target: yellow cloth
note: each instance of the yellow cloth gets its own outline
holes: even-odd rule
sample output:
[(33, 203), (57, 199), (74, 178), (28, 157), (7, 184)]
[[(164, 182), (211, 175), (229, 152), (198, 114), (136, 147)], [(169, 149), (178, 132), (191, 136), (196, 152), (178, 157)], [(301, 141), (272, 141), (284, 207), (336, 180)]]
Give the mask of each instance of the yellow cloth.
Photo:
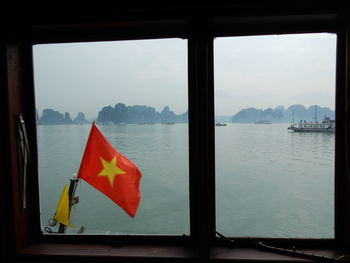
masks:
[(71, 226), (69, 224), (69, 200), (68, 187), (66, 183), (65, 185), (61, 195), (60, 199), (57, 206), (56, 211), (54, 218), (56, 220), (62, 224), (67, 226)]

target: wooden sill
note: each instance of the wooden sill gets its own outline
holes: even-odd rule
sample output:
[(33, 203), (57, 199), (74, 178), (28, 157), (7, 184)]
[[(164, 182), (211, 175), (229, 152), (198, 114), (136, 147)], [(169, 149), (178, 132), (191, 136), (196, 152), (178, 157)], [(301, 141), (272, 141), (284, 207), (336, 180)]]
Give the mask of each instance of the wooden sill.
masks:
[[(71, 262), (85, 260), (92, 262), (96, 259), (96, 262), (114, 260), (114, 261), (123, 260), (123, 262), (160, 262), (194, 262), (198, 259), (194, 248), (182, 246), (138, 245), (113, 246), (96, 244), (42, 243), (29, 245), (18, 253), (18, 262), (24, 261), (39, 260), (42, 262), (54, 260), (58, 262), (62, 261), (64, 262), (68, 260)], [(234, 248), (216, 247), (211, 249), (210, 258), (210, 262), (236, 262), (240, 261), (251, 262), (312, 262), (311, 260), (295, 257), (262, 251), (252, 248)], [(321, 249), (314, 249), (312, 250), (304, 250), (304, 252), (308, 252), (329, 257), (337, 257), (343, 254), (341, 251)], [(348, 261), (343, 259), (341, 262)]]
[[(211, 259), (215, 262), (235, 262), (239, 261), (260, 262), (316, 262), (311, 260), (298, 257), (289, 256), (271, 252), (263, 251), (253, 248), (230, 248), (219, 247), (211, 249)], [(345, 254), (340, 251), (332, 249), (309, 249), (307, 250), (302, 250), (302, 252), (314, 254), (327, 257), (335, 258)], [(344, 259), (340, 261), (343, 262)]]
[(114, 246), (99, 244), (76, 244), (64, 243), (66, 244), (58, 243), (39, 243), (30, 245), (20, 251), (17, 255), (21, 258), (35, 258), (50, 259), (54, 258), (57, 259), (60, 257), (64, 258), (69, 257), (70, 259), (74, 258), (78, 258), (82, 259), (87, 258), (105, 259), (109, 258), (138, 259), (174, 259), (174, 260), (195, 258), (194, 252), (191, 248), (178, 246), (164, 246), (136, 245)]

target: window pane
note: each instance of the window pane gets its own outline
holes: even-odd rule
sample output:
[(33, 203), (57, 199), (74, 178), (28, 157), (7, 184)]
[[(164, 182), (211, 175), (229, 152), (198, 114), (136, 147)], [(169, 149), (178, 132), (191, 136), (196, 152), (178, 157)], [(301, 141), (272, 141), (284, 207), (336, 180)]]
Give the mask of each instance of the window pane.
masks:
[[(35, 77), (36, 103), (38, 115), (38, 141), (41, 223), (43, 230), (54, 215), (64, 184), (78, 171), (89, 133), (92, 121), (95, 120), (98, 128), (116, 150), (134, 163), (142, 173), (141, 184), (141, 199), (135, 218), (131, 217), (112, 201), (83, 180), (79, 181), (76, 194), (80, 199), (79, 203), (72, 208), (70, 221), (75, 228), (68, 228), (66, 232), (75, 233), (83, 225), (87, 234), (189, 234), (188, 158), (187, 91), (187, 41), (178, 39), (163, 39), (161, 40), (148, 40), (37, 45), (33, 47)], [(58, 226), (51, 227), (52, 231), (57, 232)]]
[[(215, 40), (215, 112), (217, 125), (215, 129), (216, 159), (216, 201), (217, 231), (228, 236), (240, 236), (295, 238), (334, 238), (334, 157), (335, 137), (334, 132), (335, 120), (335, 84), (336, 34), (321, 34), (299, 34), (219, 38)], [(317, 127), (325, 124), (325, 128)]]

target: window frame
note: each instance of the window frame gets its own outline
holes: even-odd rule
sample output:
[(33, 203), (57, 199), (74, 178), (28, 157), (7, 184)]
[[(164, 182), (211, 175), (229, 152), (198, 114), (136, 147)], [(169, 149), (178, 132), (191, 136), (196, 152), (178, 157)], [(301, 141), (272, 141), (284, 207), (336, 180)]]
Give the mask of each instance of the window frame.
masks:
[[(77, 257), (84, 257), (84, 246), (95, 244), (108, 244), (149, 245), (156, 247), (162, 244), (172, 247), (183, 246), (190, 249), (193, 257), (204, 259), (216, 258), (209, 252), (216, 247), (224, 246), (224, 242), (215, 236), (215, 154), (213, 60), (213, 38), (221, 36), (230, 36), (329, 32), (337, 34), (336, 112), (337, 123), (335, 155), (335, 239), (331, 240), (255, 238), (239, 238), (242, 242), (263, 240), (278, 245), (297, 245), (302, 247), (327, 248), (344, 248), (350, 239), (350, 209), (350, 188), (347, 182), (349, 174), (348, 162), (349, 150), (348, 144), (349, 136), (349, 115), (345, 104), (350, 101), (348, 89), (348, 77), (350, 73), (348, 68), (349, 56), (346, 52), (350, 45), (348, 24), (346, 24), (340, 11), (334, 10), (330, 13), (318, 10), (299, 15), (278, 10), (278, 16), (272, 15), (268, 9), (263, 12), (244, 10), (243, 15), (237, 11), (231, 14), (224, 8), (220, 8), (220, 12), (207, 10), (200, 14), (196, 12), (183, 13), (179, 16), (172, 14), (171, 18), (162, 18), (155, 21), (153, 17), (159, 18), (159, 14), (143, 15), (142, 19), (131, 19), (124, 17), (116, 21), (99, 21), (100, 17), (94, 17), (88, 22), (71, 19), (70, 23), (64, 24), (47, 18), (35, 23), (29, 29), (24, 26), (10, 31), (9, 36), (2, 44), (2, 62), (1, 67), (2, 81), (6, 88), (1, 90), (1, 111), (5, 113), (5, 122), (9, 127), (0, 133), (4, 147), (0, 152), (3, 161), (0, 165), (10, 176), (1, 176), (2, 201), (10, 195), (10, 203), (1, 202), (1, 211), (10, 211), (6, 224), (1, 229), (5, 233), (3, 239), (8, 238), (10, 244), (2, 245), (1, 249), (7, 246), (9, 255), (16, 258), (16, 254), (26, 258), (33, 255), (46, 258), (54, 258), (55, 252), (46, 255), (39, 248), (29, 249), (42, 244), (59, 244), (63, 247), (73, 243), (83, 251)], [(37, 152), (33, 71), (31, 47), (35, 44), (69, 42), (115, 40), (128, 40), (179, 37), (188, 39), (188, 82), (189, 128), (190, 236), (112, 236), (42, 235), (40, 227), (37, 166), (38, 162), (36, 154), (32, 154), (32, 166), (28, 176), (31, 180), (28, 185), (28, 202), (31, 204), (25, 212), (19, 209), (18, 170), (14, 114), (24, 111), (32, 153)], [(51, 25), (42, 22), (50, 21)], [(133, 253), (130, 247), (129, 254)]]

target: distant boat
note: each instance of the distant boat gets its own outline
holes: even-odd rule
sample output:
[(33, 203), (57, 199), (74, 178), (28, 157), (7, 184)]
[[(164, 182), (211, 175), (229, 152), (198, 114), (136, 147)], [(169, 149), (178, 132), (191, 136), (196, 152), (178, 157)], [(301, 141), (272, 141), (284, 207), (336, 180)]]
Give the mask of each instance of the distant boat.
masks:
[(254, 124), (271, 124), (271, 122), (267, 120), (261, 120), (254, 122)]
[(156, 123), (153, 122), (143, 122), (139, 123), (136, 124), (140, 125), (151, 125)]
[(215, 126), (227, 126), (227, 124), (225, 123), (216, 123)]
[(329, 117), (325, 116), (324, 117), (322, 121), (323, 122), (317, 122), (317, 118), (315, 122), (310, 122), (302, 121), (302, 120), (297, 124), (293, 123), (287, 128), (289, 131), (300, 132), (335, 132), (335, 120), (331, 120)]
[(161, 124), (174, 125), (176, 123), (174, 122), (162, 122)]

